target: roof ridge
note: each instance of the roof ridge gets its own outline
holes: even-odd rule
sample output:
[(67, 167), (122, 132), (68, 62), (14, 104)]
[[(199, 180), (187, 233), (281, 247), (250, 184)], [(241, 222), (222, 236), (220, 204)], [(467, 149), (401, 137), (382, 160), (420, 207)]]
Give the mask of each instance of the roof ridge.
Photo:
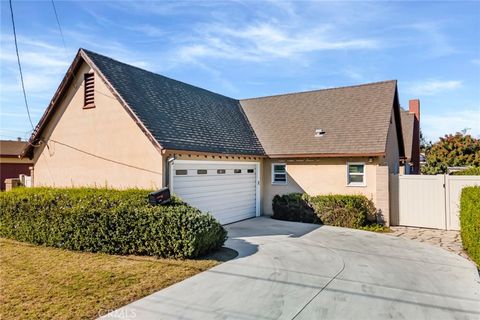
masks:
[(392, 82), (396, 83), (397, 82), (396, 78), (391, 80), (386, 80), (368, 83), (353, 85), (336, 87), (330, 88), (318, 89), (303, 91), (278, 94), (263, 96), (250, 98), (240, 99), (240, 101), (254, 100), (275, 97), (294, 95), (310, 93), (322, 91), (326, 91), (337, 90), (353, 88), (358, 87), (368, 86), (375, 85)]
[(239, 99), (233, 98), (201, 87), (194, 85), (190, 84), (186, 82), (169, 77), (152, 71), (141, 68), (137, 66), (120, 61), (110, 57), (84, 48), (80, 48), (80, 50), (84, 51), (87, 55), (92, 54), (98, 55), (99, 56), (127, 66), (133, 68), (152, 74), (156, 76), (165, 78), (169, 80), (173, 81), (192, 87), (206, 91), (216, 95), (224, 97), (232, 100), (239, 101)]

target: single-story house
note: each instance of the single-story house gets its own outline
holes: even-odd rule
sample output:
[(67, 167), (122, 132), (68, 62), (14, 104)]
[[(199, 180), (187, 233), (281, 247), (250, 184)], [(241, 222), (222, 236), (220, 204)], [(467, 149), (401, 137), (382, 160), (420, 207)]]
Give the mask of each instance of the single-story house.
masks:
[(20, 138), (16, 140), (0, 140), (0, 190), (5, 190), (5, 180), (12, 178), (18, 178), (22, 174), (30, 177), (30, 168), (33, 167), (33, 161), (27, 158), (20, 159), (20, 155), (25, 148), (28, 142), (24, 141), (23, 142)]
[(139, 187), (153, 189), (169, 186), (173, 192), (191, 204), (212, 213), (222, 224), (273, 212), (271, 202), (274, 195), (295, 192), (306, 192), (310, 194), (362, 194), (373, 200), (380, 212), (379, 217), (389, 224), (389, 174), (397, 174), (405, 156), (401, 117), (396, 80), (345, 87), (286, 94), (242, 100), (234, 99), (135, 67), (87, 50), (80, 49), (34, 132), (22, 155), (34, 160), (34, 186), (91, 186), (121, 188)]

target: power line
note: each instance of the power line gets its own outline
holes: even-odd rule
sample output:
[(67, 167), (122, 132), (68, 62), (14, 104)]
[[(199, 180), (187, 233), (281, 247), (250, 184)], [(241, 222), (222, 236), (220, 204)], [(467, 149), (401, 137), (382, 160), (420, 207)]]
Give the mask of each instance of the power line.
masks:
[(66, 45), (62, 29), (60, 23), (56, 8), (54, 1), (55, 0), (51, 0), (52, 5), (55, 16), (59, 30), (62, 40), (63, 45), (65, 50), (66, 53), (67, 51)]
[(24, 82), (22, 69), (20, 59), (17, 40), (14, 16), (12, 4), (12, 0), (9, 0), (10, 10), (12, 23), (16, 53), (19, 70), (20, 75), (23, 94), (27, 113), (29, 121), (31, 125), (32, 129), (34, 129), (34, 126), (31, 117), (28, 104), (26, 92)]

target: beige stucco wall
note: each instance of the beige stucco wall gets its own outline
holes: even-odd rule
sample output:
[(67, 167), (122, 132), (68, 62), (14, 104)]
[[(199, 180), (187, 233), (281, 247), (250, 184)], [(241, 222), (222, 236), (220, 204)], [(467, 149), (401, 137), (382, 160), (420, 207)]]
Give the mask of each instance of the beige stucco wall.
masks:
[[(376, 171), (378, 163), (377, 158), (372, 158), (372, 162), (369, 162), (369, 158), (325, 158), (321, 159), (311, 160), (302, 159), (294, 160), (266, 159), (264, 162), (263, 178), (262, 187), (263, 191), (262, 212), (268, 215), (272, 214), (272, 200), (275, 195), (280, 194), (285, 194), (294, 192), (307, 193), (311, 195), (330, 194), (362, 194), (375, 201), (376, 191)], [(360, 162), (365, 163), (366, 182), (366, 186), (347, 186), (347, 162)], [(272, 185), (271, 170), (272, 163), (287, 163), (287, 185)]]
[[(48, 148), (44, 145), (35, 151), (35, 159), (34, 182), (36, 186), (56, 186), (60, 187), (89, 186), (120, 188), (138, 187), (142, 188), (155, 189), (162, 186), (162, 157), (160, 153), (144, 134), (97, 74), (95, 76), (95, 108), (89, 109), (83, 109), (84, 97), (83, 74), (90, 71), (90, 67), (84, 63), (76, 77), (75, 89), (72, 85), (42, 137), (48, 138)], [(51, 140), (58, 141), (69, 146), (67, 147)]]

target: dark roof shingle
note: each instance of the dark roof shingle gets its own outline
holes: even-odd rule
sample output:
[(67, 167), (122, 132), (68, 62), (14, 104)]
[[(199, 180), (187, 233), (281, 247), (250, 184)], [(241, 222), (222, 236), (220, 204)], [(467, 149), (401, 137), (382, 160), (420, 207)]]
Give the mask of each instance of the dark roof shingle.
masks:
[(106, 78), (131, 109), (162, 147), (168, 149), (218, 153), (254, 155), (263, 155), (264, 151), (245, 115), (238, 101), (209, 91), (138, 68), (86, 50), (82, 49)]

